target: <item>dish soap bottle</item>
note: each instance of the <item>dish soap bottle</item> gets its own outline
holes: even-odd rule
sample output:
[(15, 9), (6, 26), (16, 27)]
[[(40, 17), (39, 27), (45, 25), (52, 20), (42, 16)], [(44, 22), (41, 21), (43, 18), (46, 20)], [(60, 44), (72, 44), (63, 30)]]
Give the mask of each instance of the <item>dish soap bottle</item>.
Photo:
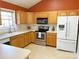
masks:
[(55, 27), (53, 25), (52, 30), (53, 31), (55, 31)]

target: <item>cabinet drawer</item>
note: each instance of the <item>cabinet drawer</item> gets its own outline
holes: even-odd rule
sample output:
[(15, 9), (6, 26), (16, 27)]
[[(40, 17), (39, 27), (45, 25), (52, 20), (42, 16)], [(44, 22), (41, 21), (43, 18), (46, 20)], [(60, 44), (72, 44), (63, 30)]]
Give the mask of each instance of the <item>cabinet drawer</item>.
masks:
[(56, 35), (56, 33), (47, 33), (47, 35), (52, 36), (52, 35)]
[(47, 36), (47, 38), (56, 38), (56, 36)]

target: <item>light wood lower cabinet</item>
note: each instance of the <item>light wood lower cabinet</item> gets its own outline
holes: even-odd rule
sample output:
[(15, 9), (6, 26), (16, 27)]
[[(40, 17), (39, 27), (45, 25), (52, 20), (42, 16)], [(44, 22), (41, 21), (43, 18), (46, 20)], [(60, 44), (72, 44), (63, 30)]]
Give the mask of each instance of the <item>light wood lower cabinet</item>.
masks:
[(10, 38), (10, 44), (13, 46), (20, 47), (24, 47), (25, 46), (24, 41), (24, 34), (19, 34), (21, 35), (17, 35)]
[[(23, 48), (24, 47), (30, 43), (33, 42), (31, 43), (35, 43), (35, 39), (36, 35), (35, 37), (35, 32), (31, 32), (33, 31), (22, 34), (14, 36), (10, 38), (10, 44), (13, 46), (19, 47)], [(47, 43), (46, 41), (47, 45), (52, 46), (56, 46), (56, 33), (47, 33), (47, 41), (46, 39)]]
[(35, 43), (35, 36), (36, 38), (35, 32), (31, 31), (33, 32), (30, 32), (30, 38), (32, 43)]
[(30, 32), (26, 33), (25, 34), (25, 45), (29, 45), (27, 44), (31, 43), (30, 34)]
[(25, 38), (24, 42), (25, 40), (25, 45), (28, 45), (29, 43), (28, 33), (25, 33)]
[(34, 43), (35, 41), (35, 32), (31, 32), (33, 31), (22, 34), (14, 36), (10, 38), (10, 43), (12, 46), (21, 47), (21, 48), (26, 46), (27, 45), (32, 42)]
[(56, 37), (56, 33), (47, 33), (47, 42), (46, 43), (47, 45), (56, 47), (56, 39), (57, 41)]

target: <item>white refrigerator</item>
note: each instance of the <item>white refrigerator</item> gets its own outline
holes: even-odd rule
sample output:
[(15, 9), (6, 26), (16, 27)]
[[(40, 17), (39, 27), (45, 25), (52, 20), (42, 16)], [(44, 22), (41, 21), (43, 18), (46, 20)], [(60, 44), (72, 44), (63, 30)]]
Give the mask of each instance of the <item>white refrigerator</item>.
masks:
[(76, 58), (74, 59), (79, 59), (79, 20), (78, 22), (78, 35), (77, 39), (76, 50)]
[(58, 16), (57, 21), (57, 49), (59, 49), (67, 51), (75, 52), (76, 50), (76, 44), (77, 38), (78, 24), (78, 19), (79, 17), (77, 16)]

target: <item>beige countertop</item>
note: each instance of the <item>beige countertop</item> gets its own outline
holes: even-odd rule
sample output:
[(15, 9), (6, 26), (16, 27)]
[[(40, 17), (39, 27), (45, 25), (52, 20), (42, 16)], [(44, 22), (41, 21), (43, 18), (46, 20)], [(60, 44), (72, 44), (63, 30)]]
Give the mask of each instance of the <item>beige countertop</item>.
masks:
[(47, 31), (47, 33), (57, 33), (57, 31)]
[(0, 45), (0, 59), (26, 59), (30, 56), (28, 55), (32, 52), (30, 50), (26, 49), (19, 48), (7, 45), (1, 44)]
[(17, 35), (25, 33), (32, 31), (36, 31), (34, 30), (27, 30), (25, 31), (18, 31), (10, 33), (2, 34), (0, 34), (0, 39), (3, 39), (11, 37)]

